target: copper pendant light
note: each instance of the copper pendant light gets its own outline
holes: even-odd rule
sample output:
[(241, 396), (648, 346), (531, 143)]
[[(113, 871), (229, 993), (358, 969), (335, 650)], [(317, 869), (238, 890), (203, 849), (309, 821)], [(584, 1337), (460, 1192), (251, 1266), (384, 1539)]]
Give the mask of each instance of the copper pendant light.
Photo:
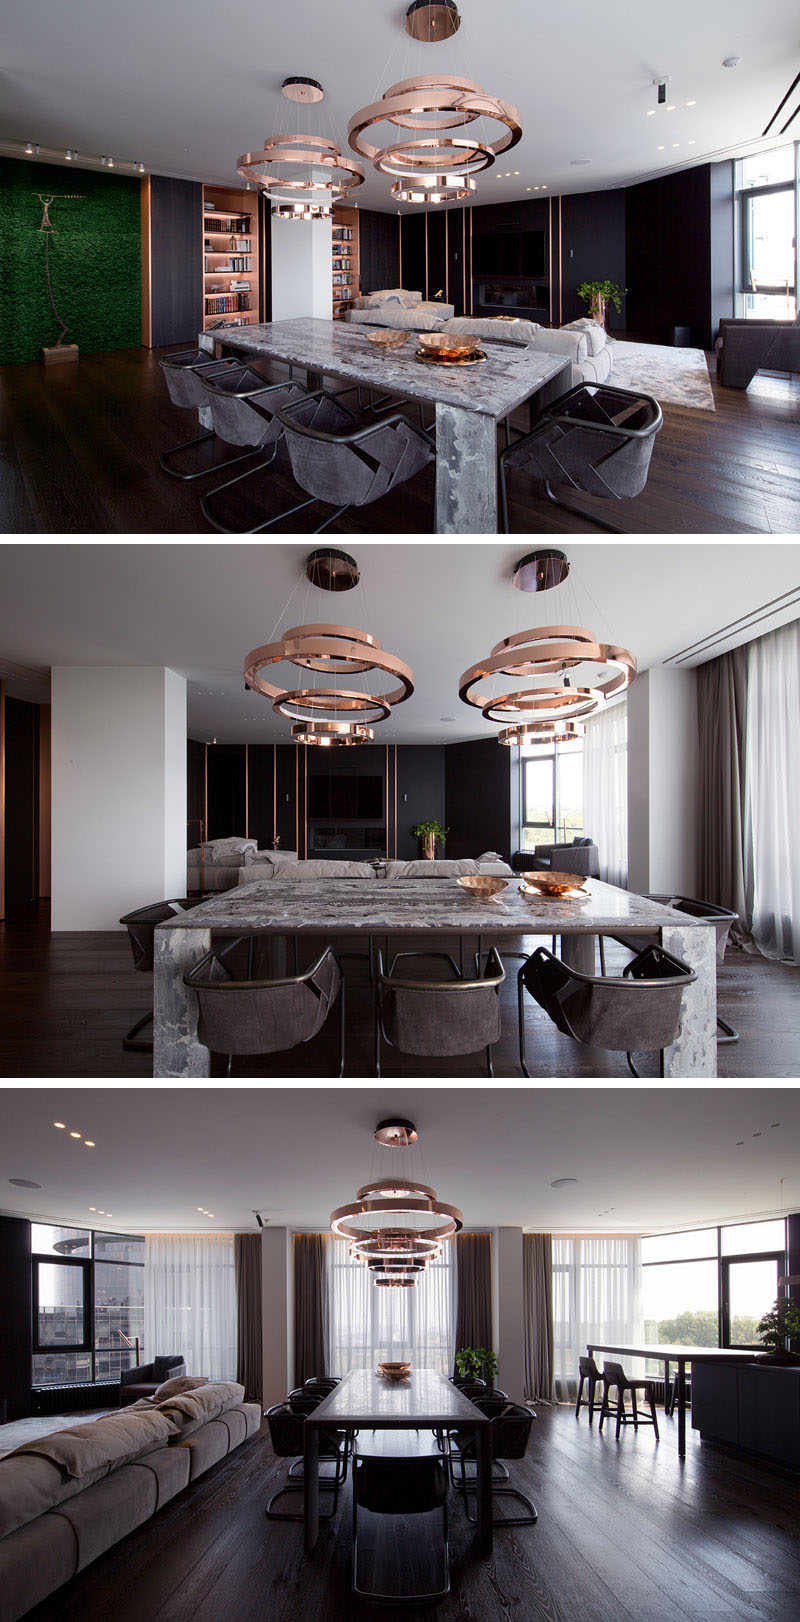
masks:
[[(389, 1175), (359, 1188), (354, 1200), (334, 1210), (330, 1218), (331, 1231), (337, 1236), (349, 1239), (351, 1256), (365, 1265), (376, 1285), (412, 1287), (430, 1262), (439, 1258), (443, 1242), (453, 1237), (462, 1228), (462, 1214), (456, 1208), (439, 1200), (434, 1189), (416, 1178)], [(386, 1147), (408, 1150), (418, 1136), (412, 1122), (390, 1118), (379, 1123), (375, 1133), (376, 1140)]]
[[(498, 98), (488, 96), (479, 83), (454, 74), (410, 77), (389, 87), (380, 100), (361, 109), (350, 120), (347, 137), (351, 148), (380, 172), (412, 184), (433, 173), (469, 177), (492, 166), (498, 156), (518, 143), (523, 133), (518, 109)], [(492, 119), (505, 126), (506, 132), (492, 142), (467, 134), (454, 135), (448, 132), (463, 130), (480, 118)], [(366, 139), (366, 131), (384, 123), (412, 132), (410, 137), (379, 146)]]
[(461, 26), (461, 19), (455, 0), (413, 0), (406, 13), (405, 22), (405, 30), (413, 38), (418, 41), (431, 44), (443, 41), (452, 37)]
[[(236, 171), (244, 181), (256, 183), (272, 201), (272, 213), (281, 219), (314, 220), (331, 217), (332, 206), (365, 181), (362, 167), (343, 154), (336, 142), (318, 135), (296, 133), (267, 137), (262, 149), (240, 155)], [(306, 77), (294, 76), (285, 80), (282, 87), (283, 96), (293, 103), (308, 105), (322, 100), (325, 92), (317, 81)]]

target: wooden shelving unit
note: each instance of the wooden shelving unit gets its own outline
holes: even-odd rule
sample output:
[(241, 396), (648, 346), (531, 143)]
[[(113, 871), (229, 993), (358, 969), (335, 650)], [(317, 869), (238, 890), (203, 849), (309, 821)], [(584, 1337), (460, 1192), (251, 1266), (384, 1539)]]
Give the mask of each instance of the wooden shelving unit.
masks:
[[(258, 193), (241, 189), (203, 185), (203, 329), (220, 320), (239, 325), (256, 324), (259, 319), (259, 226)], [(219, 308), (214, 299), (230, 301), (231, 309)], [(249, 288), (236, 291), (236, 282), (249, 284)], [(212, 210), (205, 206), (210, 203), (214, 205)], [(232, 268), (232, 262), (240, 268)]]
[(343, 320), (360, 288), (359, 249), (359, 213), (356, 207), (334, 206), (332, 221), (332, 314), (334, 320)]

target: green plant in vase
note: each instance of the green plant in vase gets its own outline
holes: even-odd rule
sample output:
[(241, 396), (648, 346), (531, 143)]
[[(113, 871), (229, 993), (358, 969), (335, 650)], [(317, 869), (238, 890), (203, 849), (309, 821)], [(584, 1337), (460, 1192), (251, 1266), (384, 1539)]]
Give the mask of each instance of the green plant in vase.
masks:
[(757, 1332), (765, 1350), (763, 1355), (777, 1362), (800, 1362), (800, 1356), (787, 1350), (787, 1341), (800, 1340), (800, 1312), (795, 1302), (788, 1298), (779, 1298), (768, 1312), (762, 1316), (757, 1325)]
[(449, 830), (445, 828), (435, 819), (421, 821), (414, 825), (410, 832), (421, 842), (423, 859), (434, 860), (437, 840), (444, 846), (447, 834)]
[(461, 1379), (480, 1378), (489, 1379), (492, 1383), (496, 1377), (498, 1369), (498, 1359), (494, 1353), (483, 1347), (473, 1348), (468, 1347), (457, 1350), (455, 1357), (455, 1366), (457, 1374)]
[(605, 328), (608, 305), (612, 303), (618, 314), (622, 311), (622, 299), (627, 295), (627, 289), (621, 288), (608, 279), (583, 282), (577, 289), (578, 296), (588, 305), (591, 318)]

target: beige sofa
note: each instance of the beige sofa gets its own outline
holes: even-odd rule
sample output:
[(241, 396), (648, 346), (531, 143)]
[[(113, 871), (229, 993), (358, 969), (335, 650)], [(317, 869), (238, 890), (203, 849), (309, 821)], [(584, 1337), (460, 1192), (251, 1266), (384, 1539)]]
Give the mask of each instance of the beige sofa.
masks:
[[(378, 875), (372, 863), (368, 862), (314, 858), (287, 864), (274, 864), (269, 860), (261, 861), (239, 871), (239, 885), (252, 883), (257, 879), (317, 880), (327, 878), (347, 878), (374, 881)], [(459, 877), (468, 875), (489, 874), (507, 877), (513, 876), (512, 868), (493, 852), (476, 859), (402, 860), (389, 860), (384, 864), (385, 879)]]
[(537, 351), (567, 357), (572, 363), (571, 386), (575, 387), (582, 383), (604, 383), (613, 370), (613, 349), (605, 329), (589, 319), (580, 319), (560, 328), (548, 328), (523, 319), (511, 320), (461, 317), (446, 321), (442, 330), (471, 334), (498, 342), (529, 345)]
[[(258, 850), (256, 841), (237, 837), (229, 837), (205, 843), (187, 852), (187, 894), (202, 890), (204, 893), (225, 891), (236, 886), (241, 869), (274, 854)], [(282, 852), (283, 859), (296, 859), (296, 852)]]
[(0, 1622), (14, 1622), (155, 1513), (203, 1473), (259, 1430), (261, 1419), (260, 1405), (245, 1402), (243, 1385), (217, 1381), (154, 1404), (146, 1400), (122, 1412), (27, 1442), (0, 1460)]

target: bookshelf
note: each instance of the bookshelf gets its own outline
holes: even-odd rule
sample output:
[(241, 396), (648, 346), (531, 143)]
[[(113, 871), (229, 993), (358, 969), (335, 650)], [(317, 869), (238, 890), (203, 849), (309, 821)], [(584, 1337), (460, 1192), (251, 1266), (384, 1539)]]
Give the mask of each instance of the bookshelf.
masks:
[(334, 206), (332, 220), (332, 312), (334, 320), (343, 320), (360, 288), (359, 245), (359, 213), (356, 207)]
[(247, 325), (259, 322), (259, 198), (257, 192), (204, 184), (202, 189), (203, 307), (203, 330), (223, 318), (228, 324)]

